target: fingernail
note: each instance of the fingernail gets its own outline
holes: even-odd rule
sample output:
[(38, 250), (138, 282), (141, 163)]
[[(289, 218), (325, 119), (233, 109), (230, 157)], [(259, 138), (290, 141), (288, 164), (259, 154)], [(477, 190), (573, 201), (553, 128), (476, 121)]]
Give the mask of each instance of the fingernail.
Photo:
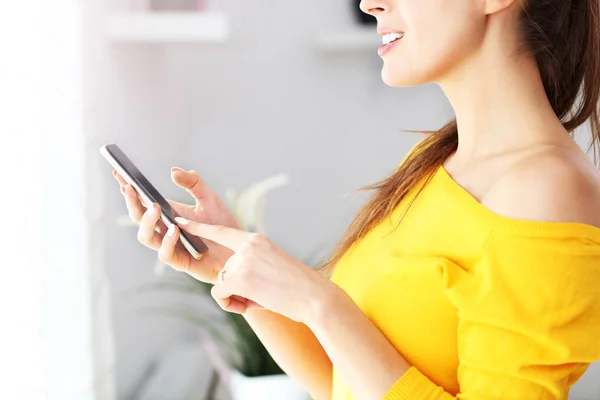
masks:
[(178, 167), (173, 167), (171, 170), (171, 172), (179, 171), (180, 172), (185, 172), (184, 170)]
[(149, 216), (153, 215), (154, 211), (154, 204), (150, 204), (148, 208), (147, 209), (147, 213)]
[(174, 235), (175, 231), (175, 225), (173, 224), (171, 224), (168, 229), (167, 233), (168, 237), (169, 235), (170, 237)]
[(175, 221), (182, 225), (186, 225), (190, 222), (187, 219), (179, 217), (175, 217)]

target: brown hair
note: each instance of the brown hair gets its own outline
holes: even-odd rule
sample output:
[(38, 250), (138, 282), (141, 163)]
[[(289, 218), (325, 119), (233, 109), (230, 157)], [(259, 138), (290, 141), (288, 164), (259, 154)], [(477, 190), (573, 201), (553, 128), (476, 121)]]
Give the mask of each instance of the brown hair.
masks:
[[(590, 120), (592, 139), (589, 150), (594, 148), (594, 159), (596, 163), (600, 147), (599, 105), (600, 89), (600, 0), (524, 0), (520, 23), (522, 30), (522, 45), (518, 50), (535, 57), (547, 96), (556, 114), (571, 135), (577, 127)], [(349, 250), (375, 226), (394, 210), (411, 189), (420, 181), (431, 175), (458, 147), (457, 122), (453, 120), (437, 131), (420, 131), (428, 136), (416, 145), (391, 177), (357, 190), (376, 190), (351, 224), (329, 258), (318, 268), (328, 274), (344, 254)]]

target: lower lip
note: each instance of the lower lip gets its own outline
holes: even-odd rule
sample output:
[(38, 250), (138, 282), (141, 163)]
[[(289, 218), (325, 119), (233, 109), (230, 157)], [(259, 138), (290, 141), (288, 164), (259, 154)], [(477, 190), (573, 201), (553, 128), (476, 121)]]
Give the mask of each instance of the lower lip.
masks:
[(390, 43), (383, 45), (378, 48), (378, 55), (381, 56), (385, 55), (386, 54), (390, 51), (393, 50), (391, 49), (403, 39), (401, 38), (398, 39)]

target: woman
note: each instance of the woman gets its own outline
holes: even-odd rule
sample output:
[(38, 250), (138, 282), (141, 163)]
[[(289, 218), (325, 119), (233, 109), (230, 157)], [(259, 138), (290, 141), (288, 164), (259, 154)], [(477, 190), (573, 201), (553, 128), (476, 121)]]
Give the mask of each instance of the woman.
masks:
[[(168, 233), (159, 220), (160, 211), (157, 204), (145, 211), (134, 192), (118, 175), (132, 219), (140, 224), (139, 241), (158, 252), (160, 259), (200, 280), (215, 283), (211, 294), (226, 311), (242, 313), (283, 369), (319, 399), (567, 399), (569, 388), (600, 355), (600, 178), (597, 170), (568, 134), (591, 118), (593, 144), (599, 145), (598, 106), (600, 86), (600, 2), (594, 0), (362, 0), (361, 10), (378, 18), (378, 32), (387, 43), (379, 52), (384, 62), (382, 78), (390, 86), (412, 86), (434, 81), (443, 88), (458, 118), (417, 144), (390, 178), (369, 187), (377, 191), (356, 218), (322, 271), (332, 272), (331, 280), (303, 265), (261, 235), (241, 232), (224, 204), (193, 171), (172, 170), (173, 181), (196, 198), (196, 207), (173, 204), (183, 218)], [(210, 241), (207, 258), (197, 262), (176, 245), (180, 228)]]

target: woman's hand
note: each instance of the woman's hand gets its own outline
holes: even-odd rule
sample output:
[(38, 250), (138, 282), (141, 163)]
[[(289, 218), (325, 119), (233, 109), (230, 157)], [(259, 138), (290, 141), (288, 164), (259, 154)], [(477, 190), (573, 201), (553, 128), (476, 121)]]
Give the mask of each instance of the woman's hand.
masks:
[[(393, 386), (411, 367), (389, 340), (342, 289), (270, 242), (264, 235), (245, 232), (233, 228), (196, 223), (178, 219), (177, 221), (183, 230), (227, 247), (235, 252), (222, 269), (217, 282), (212, 290), (212, 295), (223, 309), (230, 312), (243, 313), (249, 308), (262, 307), (305, 325), (313, 334), (305, 342), (297, 340), (286, 344), (310, 349), (306, 344), (311, 343), (321, 351), (314, 353), (322, 363), (328, 364), (327, 383), (311, 379), (316, 394), (330, 396), (331, 378), (331, 364), (335, 367), (356, 397), (362, 399), (383, 399)], [(296, 349), (279, 348), (279, 352), (297, 355)], [(279, 331), (284, 336), (296, 330), (287, 328)], [(254, 311), (252, 317), (262, 314)], [(439, 387), (432, 385), (438, 394)], [(303, 372), (304, 377), (311, 376)]]
[[(220, 270), (233, 253), (230, 249), (212, 241), (204, 240), (210, 250), (201, 260), (197, 260), (192, 257), (179, 241), (179, 231), (176, 226), (169, 232), (164, 224), (160, 219), (161, 210), (157, 203), (147, 209), (138, 196), (136, 190), (123, 179), (117, 172), (113, 170), (113, 175), (121, 185), (121, 191), (125, 198), (130, 218), (139, 225), (138, 234), (138, 240), (147, 247), (157, 251), (159, 259), (177, 270), (185, 272), (197, 279), (204, 282), (214, 283)], [(233, 216), (226, 206), (214, 192), (205, 184), (197, 173), (193, 171), (187, 172), (174, 167), (171, 171), (171, 177), (174, 183), (189, 193), (195, 200), (194, 206), (168, 201), (175, 212), (188, 220), (237, 228), (238, 224)]]
[(315, 271), (272, 243), (262, 234), (244, 232), (234, 228), (197, 223), (176, 218), (182, 229), (189, 233), (218, 243), (236, 252), (227, 262), (219, 274), (219, 278), (212, 290), (213, 297), (224, 310), (237, 313), (243, 313), (249, 308), (263, 307), (298, 322), (308, 324), (311, 319), (319, 313), (322, 302), (330, 293), (334, 293), (337, 287)]

